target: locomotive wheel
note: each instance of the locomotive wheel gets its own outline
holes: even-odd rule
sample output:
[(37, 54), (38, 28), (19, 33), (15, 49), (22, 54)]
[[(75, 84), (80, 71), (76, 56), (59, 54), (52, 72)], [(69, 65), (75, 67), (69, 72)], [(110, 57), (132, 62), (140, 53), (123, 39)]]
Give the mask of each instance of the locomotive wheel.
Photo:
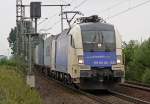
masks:
[(54, 72), (53, 70), (51, 74), (52, 76), (50, 77), (54, 78)]
[(49, 76), (50, 72), (50, 68), (47, 68), (47, 76)]
[(70, 85), (72, 84), (71, 77), (68, 73), (67, 78), (67, 84)]
[(60, 75), (60, 81), (63, 81), (63, 76), (61, 72)]
[(67, 83), (66, 78), (66, 74), (65, 73), (61, 74), (63, 75), (63, 83), (66, 84)]
[(61, 81), (61, 74), (62, 73), (58, 72), (58, 80)]

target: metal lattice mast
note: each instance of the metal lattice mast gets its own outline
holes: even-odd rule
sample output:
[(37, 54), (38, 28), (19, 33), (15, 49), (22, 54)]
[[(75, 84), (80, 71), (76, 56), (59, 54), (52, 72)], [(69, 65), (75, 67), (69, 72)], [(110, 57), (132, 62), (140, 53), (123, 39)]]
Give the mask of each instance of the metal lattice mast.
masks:
[(17, 28), (15, 29), (17, 29), (16, 38), (16, 55), (20, 54), (19, 53), (19, 31), (18, 26), (19, 28), (19, 22), (21, 19), (22, 13), (22, 9), (21, 4), (22, 6), (22, 0), (16, 0), (16, 24)]
[(25, 30), (25, 19), (24, 21), (25, 15), (25, 8), (26, 7), (22, 6), (22, 12), (21, 25), (21, 29), (22, 43), (22, 49), (21, 47), (22, 51), (22, 53), (25, 57), (25, 34), (24, 36)]
[(22, 0), (16, 0), (16, 23), (17, 27), (16, 42), (16, 53), (17, 55), (23, 53), (24, 49), (24, 38), (23, 34), (24, 30), (24, 20), (25, 12), (25, 8), (22, 4)]

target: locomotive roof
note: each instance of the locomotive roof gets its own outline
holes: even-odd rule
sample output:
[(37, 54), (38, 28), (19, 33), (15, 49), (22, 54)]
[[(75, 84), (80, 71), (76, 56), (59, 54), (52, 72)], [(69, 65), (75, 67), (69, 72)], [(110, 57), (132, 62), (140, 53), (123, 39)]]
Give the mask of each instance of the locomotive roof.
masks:
[(81, 30), (88, 30), (86, 31), (90, 30), (88, 31), (92, 30), (99, 31), (97, 30), (101, 31), (99, 30), (108, 31), (113, 31), (114, 30), (114, 26), (110, 24), (106, 23), (102, 23), (98, 22), (96, 23), (90, 22), (88, 23), (83, 23), (79, 24), (81, 28)]
[[(91, 30), (94, 31), (114, 31), (114, 26), (110, 24), (106, 23), (96, 22), (90, 22), (86, 23), (82, 23), (78, 24), (83, 32), (84, 30), (89, 31)], [(67, 35), (67, 33), (71, 30), (69, 29), (65, 29), (65, 30), (57, 35), (56, 36), (57, 39), (59, 36)], [(72, 26), (72, 29), (74, 26), (76, 25)]]

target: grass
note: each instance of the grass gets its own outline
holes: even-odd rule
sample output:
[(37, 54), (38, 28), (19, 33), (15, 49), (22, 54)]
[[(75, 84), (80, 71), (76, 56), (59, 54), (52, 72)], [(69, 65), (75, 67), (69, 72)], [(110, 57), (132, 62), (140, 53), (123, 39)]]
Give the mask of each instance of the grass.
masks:
[(22, 67), (15, 62), (11, 60), (5, 60), (4, 62), (4, 60), (0, 62), (0, 104), (42, 104), (42, 101), (38, 93), (35, 89), (31, 89), (30, 87), (26, 85), (24, 74), (25, 76), (24, 71), (23, 67)]

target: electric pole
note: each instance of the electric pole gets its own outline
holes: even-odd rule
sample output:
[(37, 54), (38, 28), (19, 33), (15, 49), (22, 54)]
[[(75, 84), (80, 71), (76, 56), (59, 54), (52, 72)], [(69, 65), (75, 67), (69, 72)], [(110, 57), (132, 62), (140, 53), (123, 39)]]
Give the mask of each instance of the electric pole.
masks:
[(59, 6), (61, 7), (61, 32), (63, 32), (63, 6)]

